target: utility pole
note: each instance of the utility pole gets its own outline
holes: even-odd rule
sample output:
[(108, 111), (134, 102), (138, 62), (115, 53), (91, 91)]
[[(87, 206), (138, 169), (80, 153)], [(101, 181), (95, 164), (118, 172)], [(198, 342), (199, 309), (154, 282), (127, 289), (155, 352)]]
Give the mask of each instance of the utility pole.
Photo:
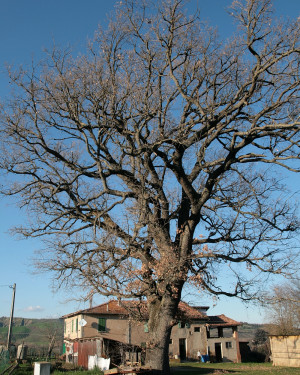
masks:
[(14, 283), (13, 286), (10, 286), (13, 290), (12, 302), (11, 309), (10, 319), (8, 332), (7, 345), (7, 350), (9, 350), (11, 341), (11, 336), (13, 320), (14, 308), (15, 297), (16, 287), (16, 283)]

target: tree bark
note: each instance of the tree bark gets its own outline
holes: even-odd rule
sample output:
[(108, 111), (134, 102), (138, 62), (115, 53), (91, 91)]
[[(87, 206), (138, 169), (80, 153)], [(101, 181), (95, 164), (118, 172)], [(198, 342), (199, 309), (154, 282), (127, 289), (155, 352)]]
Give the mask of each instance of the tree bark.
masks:
[(175, 317), (179, 301), (177, 298), (173, 298), (168, 296), (148, 303), (149, 319), (148, 323), (149, 331), (149, 339), (147, 343), (146, 358), (146, 365), (152, 368), (154, 374), (170, 374), (169, 357), (169, 343), (172, 327), (175, 321)]

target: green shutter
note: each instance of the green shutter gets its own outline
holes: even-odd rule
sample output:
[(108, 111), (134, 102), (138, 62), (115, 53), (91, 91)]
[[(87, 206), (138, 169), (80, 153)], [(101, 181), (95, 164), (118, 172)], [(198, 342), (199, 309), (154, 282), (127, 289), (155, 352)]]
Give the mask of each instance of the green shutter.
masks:
[(106, 319), (104, 318), (98, 318), (98, 331), (101, 332), (106, 331)]
[(76, 320), (76, 332), (78, 332), (78, 317)]
[(148, 323), (145, 323), (144, 326), (144, 332), (148, 333), (149, 332)]
[(74, 330), (74, 320), (72, 320), (72, 333)]
[(178, 323), (178, 328), (182, 328), (182, 322), (180, 320)]
[(186, 322), (188, 323), (185, 323), (185, 327), (188, 328), (190, 328), (190, 323)]

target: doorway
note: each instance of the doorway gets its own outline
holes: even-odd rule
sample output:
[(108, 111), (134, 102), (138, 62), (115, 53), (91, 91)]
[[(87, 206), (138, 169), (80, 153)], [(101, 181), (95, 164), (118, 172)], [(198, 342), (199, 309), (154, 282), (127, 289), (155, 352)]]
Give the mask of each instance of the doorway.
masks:
[(180, 358), (181, 360), (185, 360), (186, 358), (186, 339), (184, 338), (180, 338), (179, 341), (179, 348)]
[(221, 343), (215, 343), (215, 351), (216, 361), (218, 362), (222, 362), (222, 348)]

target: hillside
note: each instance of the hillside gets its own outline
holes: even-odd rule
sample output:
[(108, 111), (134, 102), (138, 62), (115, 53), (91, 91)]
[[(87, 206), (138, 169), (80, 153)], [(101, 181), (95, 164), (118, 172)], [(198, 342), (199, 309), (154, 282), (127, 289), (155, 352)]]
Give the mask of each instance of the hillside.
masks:
[(248, 341), (254, 340), (253, 339), (254, 337), (256, 332), (258, 329), (262, 329), (266, 331), (268, 331), (267, 325), (261, 324), (251, 324), (246, 322), (242, 322), (242, 327), (241, 325), (238, 329), (239, 335), (239, 339), (243, 341), (249, 340)]
[[(12, 338), (11, 342), (16, 345), (23, 343), (23, 342), (29, 346), (40, 347), (47, 347), (54, 334), (58, 345), (62, 345), (63, 337), (63, 321), (59, 319), (36, 319), (14, 318), (12, 332)], [(8, 332), (9, 318), (5, 317), (0, 317), (0, 344), (6, 344)]]

